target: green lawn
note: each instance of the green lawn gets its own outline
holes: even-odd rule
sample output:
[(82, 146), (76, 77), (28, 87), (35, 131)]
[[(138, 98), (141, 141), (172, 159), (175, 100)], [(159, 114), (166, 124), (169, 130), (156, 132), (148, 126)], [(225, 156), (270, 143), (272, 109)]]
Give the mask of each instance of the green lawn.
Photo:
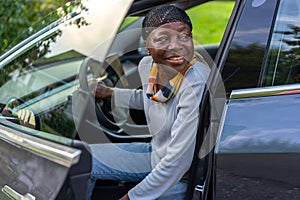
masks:
[(193, 24), (193, 36), (196, 44), (200, 44), (219, 43), (221, 40), (231, 13), (234, 6), (234, 2), (227, 2), (220, 1), (216, 2), (210, 2), (197, 7), (191, 9), (187, 11), (190, 17)]

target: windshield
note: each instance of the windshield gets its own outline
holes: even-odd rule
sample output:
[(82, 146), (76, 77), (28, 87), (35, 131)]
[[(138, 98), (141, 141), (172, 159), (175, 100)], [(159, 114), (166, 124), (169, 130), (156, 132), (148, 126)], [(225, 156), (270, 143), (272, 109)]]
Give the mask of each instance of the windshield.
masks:
[[(114, 38), (133, 0), (114, 0), (108, 1), (88, 0), (71, 7), (68, 14), (65, 13), (61, 19), (40, 31), (13, 48), (0, 58), (0, 105), (1, 115), (0, 122), (11, 126), (22, 125), (21, 129), (28, 128), (33, 128), (39, 131), (65, 137), (73, 138), (75, 131), (75, 127), (71, 107), (72, 94), (78, 87), (79, 82), (77, 78), (81, 64), (86, 57), (94, 57), (99, 61), (103, 61)], [(101, 51), (97, 51), (97, 55), (93, 55), (94, 50), (101, 47)], [(31, 114), (22, 114), (24, 111)], [(131, 23), (127, 23), (124, 28)]]

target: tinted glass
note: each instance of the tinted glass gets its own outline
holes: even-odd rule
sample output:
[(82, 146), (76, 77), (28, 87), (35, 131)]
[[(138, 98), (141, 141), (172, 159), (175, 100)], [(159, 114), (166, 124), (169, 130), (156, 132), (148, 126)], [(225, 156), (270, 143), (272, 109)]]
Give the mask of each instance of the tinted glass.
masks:
[(241, 11), (230, 47), (228, 56), (222, 71), (223, 78), (227, 93), (234, 89), (238, 89), (249, 88), (258, 86), (262, 67), (265, 50), (267, 45), (268, 39), (272, 24), (275, 8), (276, 10), (276, 1), (266, 1), (260, 5), (254, 3), (258, 1), (249, 0), (245, 2), (243, 9)]
[(300, 1), (296, 0), (292, 1), (281, 1), (279, 7), (271, 40), (270, 48), (269, 48), (266, 66), (263, 77), (263, 85), (265, 86), (280, 85), (298, 83), (300, 82)]
[[(101, 54), (97, 55), (99, 59), (103, 59), (107, 52), (111, 41), (109, 39), (114, 37), (127, 10), (131, 4), (131, 0), (123, 1), (122, 5), (115, 2), (90, 1), (83, 1), (74, 7), (70, 8), (61, 20), (51, 26), (44, 29), (26, 40), (18, 47), (8, 52), (1, 58), (0, 63), (0, 123), (17, 129), (21, 129), (28, 133), (38, 135), (36, 136), (57, 140), (58, 138), (53, 136), (61, 136), (69, 138), (74, 138), (76, 134), (72, 105), (72, 98), (74, 91), (78, 90), (79, 86), (78, 74), (81, 65), (84, 59), (92, 54), (95, 48), (101, 46)], [(110, 23), (102, 23), (107, 21), (105, 17), (111, 18)], [(112, 18), (116, 11), (120, 14)]]

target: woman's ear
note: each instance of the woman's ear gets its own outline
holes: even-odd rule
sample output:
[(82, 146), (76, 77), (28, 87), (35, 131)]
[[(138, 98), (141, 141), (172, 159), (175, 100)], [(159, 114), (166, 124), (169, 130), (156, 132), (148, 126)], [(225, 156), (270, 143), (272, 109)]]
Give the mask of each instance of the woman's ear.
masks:
[(147, 51), (148, 55), (150, 55), (150, 51), (147, 44), (147, 40), (144, 40), (144, 45)]

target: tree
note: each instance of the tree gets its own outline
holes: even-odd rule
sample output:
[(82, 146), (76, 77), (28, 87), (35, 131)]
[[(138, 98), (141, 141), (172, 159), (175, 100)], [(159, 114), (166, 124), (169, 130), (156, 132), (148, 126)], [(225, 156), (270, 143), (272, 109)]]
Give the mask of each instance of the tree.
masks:
[[(16, 41), (20, 41), (29, 35), (22, 35), (23, 32), (37, 22), (41, 21), (46, 16), (53, 12), (59, 7), (63, 6), (67, 1), (65, 0), (18, 0), (14, 1), (8, 0), (2, 0), (0, 3), (0, 54), (1, 54), (11, 45)], [(29, 30), (28, 34), (32, 33), (36, 30), (33, 28)]]

